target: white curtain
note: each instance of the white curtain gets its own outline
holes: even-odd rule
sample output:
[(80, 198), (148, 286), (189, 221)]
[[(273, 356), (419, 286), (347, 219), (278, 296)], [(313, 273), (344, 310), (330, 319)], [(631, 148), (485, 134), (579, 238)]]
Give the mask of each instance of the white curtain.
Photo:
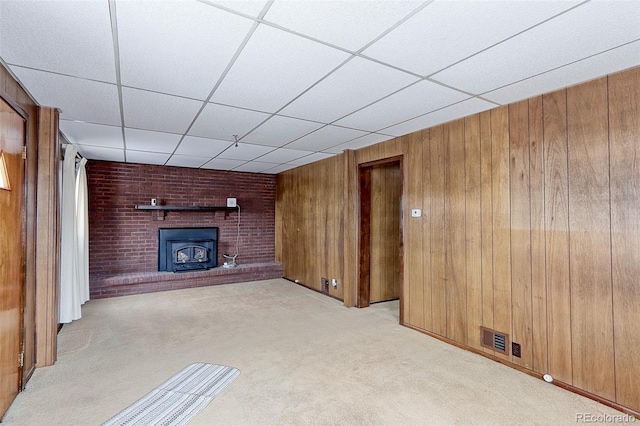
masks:
[(88, 235), (88, 196), (87, 179), (85, 165), (87, 160), (83, 158), (79, 161), (76, 179), (76, 189), (75, 193), (76, 209), (77, 252), (76, 256), (78, 301), (82, 304), (89, 300), (89, 258)]
[[(66, 145), (65, 152), (62, 181), (61, 234), (60, 286), (59, 323), (68, 323), (81, 317), (81, 305), (88, 300), (88, 268), (87, 229), (87, 201), (86, 174), (84, 170), (84, 163), (81, 164), (82, 176), (78, 175), (78, 182), (76, 178), (76, 158), (77, 148), (72, 145)], [(82, 200), (78, 203), (78, 186), (81, 186)], [(78, 215), (79, 207), (82, 213)], [(78, 239), (81, 234), (82, 242)]]

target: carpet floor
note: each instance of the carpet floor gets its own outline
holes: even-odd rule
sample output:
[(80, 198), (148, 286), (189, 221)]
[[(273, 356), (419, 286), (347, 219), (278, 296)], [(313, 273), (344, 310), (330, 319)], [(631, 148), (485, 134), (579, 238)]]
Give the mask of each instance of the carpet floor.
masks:
[(340, 302), (284, 280), (270, 280), (89, 301), (83, 308), (83, 319), (64, 326), (59, 337), (69, 333), (91, 336), (59, 356), (55, 366), (37, 369), (24, 392), (19, 395), (3, 419), (3, 425), (100, 425), (188, 365), (201, 362), (236, 367), (243, 373), (191, 421), (190, 425), (398, 425), (405, 424), (438, 425), (458, 424), (501, 425), (576, 425), (577, 415), (618, 415), (622, 413), (472, 353), (460, 349), (399, 325), (398, 301), (372, 305), (365, 309), (345, 308)]

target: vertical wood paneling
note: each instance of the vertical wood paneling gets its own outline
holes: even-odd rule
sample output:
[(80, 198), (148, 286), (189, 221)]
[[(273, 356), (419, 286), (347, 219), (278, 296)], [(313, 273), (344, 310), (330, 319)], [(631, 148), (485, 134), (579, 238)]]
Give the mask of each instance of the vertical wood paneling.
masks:
[(530, 178), (531, 228), (531, 274), (532, 308), (533, 371), (544, 374), (548, 371), (547, 353), (548, 349), (547, 340), (547, 296), (545, 275), (546, 267), (545, 253), (544, 210), (544, 175), (545, 177), (543, 134), (542, 96), (529, 99), (529, 138), (530, 160)]
[(444, 125), (445, 147), (446, 152), (445, 173), (445, 218), (446, 268), (445, 272), (446, 284), (446, 291), (447, 337), (460, 343), (466, 344), (466, 316), (467, 312), (466, 299), (465, 227), (465, 169), (464, 146), (464, 120), (457, 120)]
[(611, 400), (615, 399), (613, 347), (613, 330), (611, 271), (608, 120), (607, 101), (607, 78), (567, 89), (569, 184), (570, 267), (571, 275), (571, 319), (573, 382), (576, 386)]
[(561, 381), (572, 385), (571, 344), (571, 311), (569, 261), (569, 232), (567, 148), (566, 90), (562, 90), (543, 96), (544, 149), (545, 169), (545, 235), (546, 257), (547, 309), (548, 362), (549, 374)]
[[(493, 273), (494, 297), (493, 318), (495, 330), (510, 333), (511, 329), (511, 279), (510, 224), (509, 171), (509, 135), (508, 128), (509, 124), (507, 107), (500, 107), (491, 111), (492, 147), (492, 166), (493, 238)], [(503, 355), (496, 351), (495, 355), (502, 358), (510, 359), (510, 355)]]
[[(345, 306), (352, 307), (356, 305), (356, 292), (358, 271), (357, 266), (358, 262), (357, 221), (357, 207), (358, 203), (357, 186), (357, 176), (356, 155), (355, 151), (350, 150), (346, 150), (342, 155), (342, 163), (344, 180), (343, 199), (343, 212), (342, 229), (343, 235), (338, 250), (341, 254), (342, 264), (342, 282), (340, 286), (343, 290), (343, 298)], [(403, 311), (401, 307), (400, 317), (402, 322)]]
[(521, 357), (513, 357), (512, 361), (517, 364), (532, 369), (533, 358), (531, 271), (531, 220), (530, 187), (529, 114), (528, 100), (527, 100), (509, 106), (510, 169), (511, 242), (511, 254), (512, 276), (511, 280), (512, 304), (512, 330), (511, 341), (521, 345)]
[(465, 193), (466, 197), (465, 220), (466, 248), (465, 246), (466, 265), (467, 317), (466, 321), (467, 335), (467, 344), (477, 349), (481, 349), (478, 329), (482, 324), (482, 257), (481, 212), (481, 183), (480, 124), (479, 118), (477, 114), (464, 119), (465, 161)]
[(447, 313), (445, 260), (446, 256), (445, 223), (445, 168), (444, 135), (444, 126), (440, 125), (430, 129), (429, 143), (430, 147), (431, 181), (431, 231), (431, 266), (432, 310), (432, 327), (430, 331), (446, 337), (447, 325)]
[(425, 328), (425, 306), (427, 298), (423, 290), (424, 282), (423, 255), (424, 252), (423, 225), (426, 214), (419, 218), (411, 218), (411, 209), (424, 209), (424, 213), (428, 213), (423, 204), (423, 190), (422, 186), (425, 179), (423, 173), (423, 150), (425, 148), (419, 131), (410, 135), (408, 139), (406, 168), (407, 182), (405, 189), (407, 203), (404, 214), (405, 234), (405, 275), (404, 295), (406, 302), (406, 311), (407, 321), (411, 324), (421, 328)]
[[(481, 212), (482, 266), (482, 325), (489, 328), (493, 328), (493, 308), (494, 304), (493, 283), (493, 242), (492, 177), (492, 157), (491, 112), (487, 111), (480, 114), (480, 128), (481, 150), (480, 156), (481, 186)], [(480, 340), (480, 329), (478, 328), (476, 332), (477, 339)], [(494, 351), (487, 348), (483, 348), (484, 352), (493, 353)]]
[(640, 412), (640, 369), (637, 365), (637, 353), (631, 348), (640, 348), (640, 285), (638, 284), (640, 275), (640, 78), (640, 69), (636, 69), (609, 77), (609, 119), (611, 159), (610, 167), (611, 185), (612, 266), (616, 389), (616, 402)]
[(371, 174), (371, 211), (370, 242), (371, 246), (370, 275), (370, 303), (400, 298), (400, 202), (402, 186), (400, 166), (398, 162), (391, 164), (372, 167)]
[[(420, 132), (420, 144), (422, 147), (422, 184), (421, 193), (423, 210), (422, 221), (422, 233), (418, 236), (422, 238), (422, 252), (419, 254), (422, 259), (423, 277), (423, 319), (424, 329), (428, 330), (432, 330), (433, 326), (432, 301), (431, 242), (431, 229), (430, 222), (432, 189), (431, 188), (431, 167), (430, 144), (430, 130), (427, 129)], [(412, 161), (409, 155), (409, 161)]]

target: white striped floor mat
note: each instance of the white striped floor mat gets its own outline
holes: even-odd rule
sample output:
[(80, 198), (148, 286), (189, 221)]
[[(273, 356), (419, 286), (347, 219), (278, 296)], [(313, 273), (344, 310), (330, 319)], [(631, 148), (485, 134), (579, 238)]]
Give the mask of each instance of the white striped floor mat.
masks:
[(104, 423), (103, 426), (130, 426), (165, 425), (178, 426), (185, 425), (192, 419), (227, 386), (240, 375), (240, 371), (235, 368), (203, 363), (196, 363), (190, 365), (166, 381), (133, 404)]

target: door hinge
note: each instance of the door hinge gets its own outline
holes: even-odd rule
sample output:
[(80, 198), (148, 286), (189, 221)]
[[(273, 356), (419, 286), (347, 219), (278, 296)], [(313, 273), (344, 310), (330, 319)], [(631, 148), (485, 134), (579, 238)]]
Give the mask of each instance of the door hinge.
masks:
[(24, 352), (21, 352), (19, 355), (19, 366), (22, 367), (24, 366)]
[(27, 149), (26, 144), (24, 147), (23, 145), (22, 152), (22, 159), (25, 160), (27, 159)]

